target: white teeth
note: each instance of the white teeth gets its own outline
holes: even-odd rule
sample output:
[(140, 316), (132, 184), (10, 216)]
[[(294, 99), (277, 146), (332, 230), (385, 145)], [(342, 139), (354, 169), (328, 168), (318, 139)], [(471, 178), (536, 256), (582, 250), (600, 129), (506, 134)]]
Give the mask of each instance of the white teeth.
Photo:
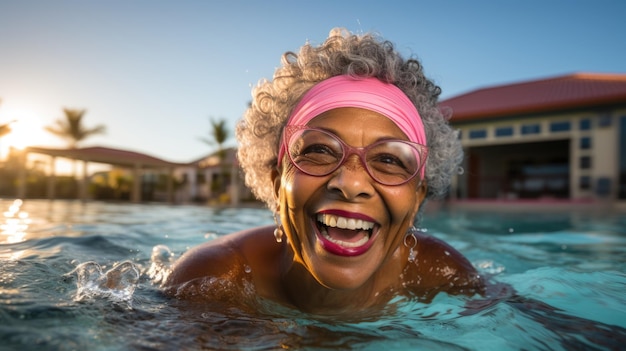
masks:
[(337, 217), (336, 223), (338, 228), (352, 229), (354, 228), (348, 228), (347, 219), (342, 217)]
[(368, 236), (365, 236), (359, 240), (355, 242), (348, 242), (340, 240), (337, 240), (330, 237), (325, 229), (321, 229), (321, 233), (326, 239), (344, 247), (359, 247), (366, 244), (368, 242), (369, 238)]
[(325, 214), (317, 214), (317, 220), (323, 224), (329, 227), (336, 227), (342, 229), (347, 229), (354, 230), (358, 229), (369, 230), (375, 226), (373, 222), (366, 221), (359, 219), (340, 217), (335, 215)]

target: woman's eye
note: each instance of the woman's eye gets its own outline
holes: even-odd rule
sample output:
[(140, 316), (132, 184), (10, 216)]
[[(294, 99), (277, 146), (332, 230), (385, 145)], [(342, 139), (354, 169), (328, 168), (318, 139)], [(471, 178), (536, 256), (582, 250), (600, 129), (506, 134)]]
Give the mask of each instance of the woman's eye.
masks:
[(383, 170), (383, 169), (392, 170), (392, 169), (396, 170), (400, 169), (405, 170), (406, 166), (405, 162), (400, 158), (396, 156), (389, 154), (381, 154), (370, 160), (370, 164), (374, 163), (376, 165), (375, 168)]
[(403, 163), (400, 158), (397, 157), (392, 155), (380, 155), (377, 157), (377, 161), (383, 163), (394, 165), (402, 166), (404, 164)]
[(303, 155), (316, 154), (320, 154), (335, 155), (334, 149), (333, 151), (329, 146), (322, 144), (314, 144), (306, 147), (302, 150), (301, 154)]

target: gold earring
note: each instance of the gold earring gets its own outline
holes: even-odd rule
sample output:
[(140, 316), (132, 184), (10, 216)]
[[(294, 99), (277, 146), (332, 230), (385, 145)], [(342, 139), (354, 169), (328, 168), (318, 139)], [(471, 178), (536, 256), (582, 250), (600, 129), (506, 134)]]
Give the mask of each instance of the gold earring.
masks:
[(420, 231), (416, 228), (411, 226), (407, 232), (404, 238), (404, 246), (408, 248), (409, 248), (409, 252), (408, 259), (409, 262), (414, 262), (416, 258), (417, 254), (417, 252), (415, 248), (417, 244), (417, 239), (414, 233), (418, 233)]
[(282, 229), (282, 224), (280, 224), (280, 217), (278, 213), (276, 213), (274, 214), (274, 218), (276, 225), (276, 227), (274, 231), (274, 235), (276, 242), (281, 243), (284, 235), (284, 233)]

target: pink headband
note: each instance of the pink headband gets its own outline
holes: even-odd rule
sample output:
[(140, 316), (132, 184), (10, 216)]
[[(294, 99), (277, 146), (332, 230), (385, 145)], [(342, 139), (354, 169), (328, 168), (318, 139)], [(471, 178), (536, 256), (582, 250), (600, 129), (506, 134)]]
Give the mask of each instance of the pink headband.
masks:
[[(382, 82), (376, 78), (355, 78), (345, 75), (338, 75), (322, 81), (311, 88), (302, 98), (289, 117), (286, 125), (305, 125), (318, 115), (333, 109), (344, 107), (355, 107), (370, 110), (381, 114), (392, 120), (406, 135), (410, 141), (426, 146), (427, 145), (425, 133), (421, 118), (417, 110), (409, 98), (395, 85)], [(285, 152), (283, 144), (281, 143), (278, 156), (279, 164), (283, 157)], [(423, 176), (424, 168), (422, 168), (421, 175)]]

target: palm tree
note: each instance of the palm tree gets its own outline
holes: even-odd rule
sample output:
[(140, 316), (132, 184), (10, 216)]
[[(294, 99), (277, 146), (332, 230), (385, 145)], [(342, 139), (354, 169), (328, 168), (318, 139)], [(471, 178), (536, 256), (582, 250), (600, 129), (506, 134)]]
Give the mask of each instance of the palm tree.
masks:
[[(61, 118), (57, 119), (54, 126), (44, 126), (45, 130), (62, 138), (68, 140), (70, 148), (76, 148), (78, 144), (90, 136), (97, 134), (105, 134), (106, 128), (103, 124), (92, 128), (86, 128), (83, 124), (83, 118), (86, 110), (82, 109), (83, 110), (64, 108), (65, 119)], [(76, 162), (72, 162), (72, 172), (74, 179), (76, 176)]]
[[(0, 125), (0, 138), (5, 135), (11, 133), (10, 124), (14, 122), (15, 121), (12, 121), (5, 124)], [(2, 99), (0, 99), (0, 106), (2, 102)]]
[(226, 125), (226, 120), (222, 119), (217, 121), (212, 118), (211, 117), (210, 121), (212, 128), (210, 134), (211, 138), (205, 138), (201, 137), (200, 139), (204, 142), (209, 145), (213, 145), (217, 144), (218, 151), (218, 155), (222, 161), (225, 156), (223, 146), (225, 142), (230, 136), (230, 131)]
[(10, 125), (16, 121), (10, 121), (10, 122), (0, 125), (0, 138), (10, 133), (11, 131)]
[(101, 125), (91, 128), (86, 128), (82, 122), (86, 110), (70, 109), (65, 108), (64, 111), (65, 115), (65, 119), (60, 118), (56, 120), (54, 126), (46, 126), (45, 129), (50, 132), (64, 139), (68, 140), (71, 148), (76, 148), (78, 144), (90, 136), (97, 134), (104, 134), (106, 130), (105, 126)]
[[(10, 122), (0, 125), (0, 139), (11, 132), (11, 130), (10, 125), (15, 121), (10, 121)], [(2, 154), (2, 150), (0, 147), (0, 161), (1, 163), (4, 156)]]
[(222, 119), (218, 120), (211, 118), (210, 121), (212, 128), (210, 132), (210, 138), (204, 138), (202, 137), (199, 139), (209, 145), (217, 145), (217, 154), (220, 161), (221, 169), (221, 173), (218, 178), (218, 182), (215, 186), (222, 191), (223, 191), (224, 178), (226, 177), (226, 169), (224, 164), (224, 160), (226, 155), (223, 145), (230, 136), (230, 131), (226, 125), (226, 120)]

